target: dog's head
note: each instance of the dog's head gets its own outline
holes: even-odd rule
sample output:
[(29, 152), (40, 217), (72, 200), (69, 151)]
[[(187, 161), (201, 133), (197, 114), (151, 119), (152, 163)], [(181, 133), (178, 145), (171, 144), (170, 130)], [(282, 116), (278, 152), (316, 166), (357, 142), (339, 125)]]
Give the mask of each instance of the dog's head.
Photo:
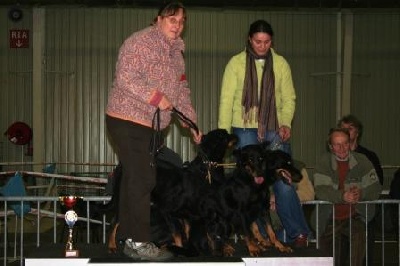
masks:
[(264, 153), (264, 147), (261, 145), (256, 144), (252, 145), (247, 145), (234, 151), (233, 154), (235, 156), (236, 160), (237, 167), (244, 170), (250, 174), (254, 179), (254, 183), (258, 185), (263, 184), (265, 180), (264, 175), (265, 177), (266, 167)]
[(229, 134), (227, 130), (223, 129), (214, 129), (203, 136), (200, 145), (200, 149), (208, 159), (209, 161), (216, 162), (222, 162), (226, 152), (237, 143), (238, 137), (233, 134)]
[(295, 167), (292, 159), (290, 155), (280, 150), (276, 150), (272, 151), (269, 150), (265, 151), (265, 155), (266, 169), (265, 176), (269, 178), (272, 183), (277, 180), (282, 179), (286, 183), (290, 184), (292, 182), (299, 182), (302, 178), (300, 170)]

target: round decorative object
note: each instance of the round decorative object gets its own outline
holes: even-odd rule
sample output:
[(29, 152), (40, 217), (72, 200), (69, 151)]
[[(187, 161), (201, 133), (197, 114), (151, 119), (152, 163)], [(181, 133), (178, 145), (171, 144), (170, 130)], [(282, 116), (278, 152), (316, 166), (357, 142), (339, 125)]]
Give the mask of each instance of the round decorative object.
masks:
[(21, 9), (17, 8), (11, 8), (8, 13), (9, 19), (13, 21), (13, 22), (17, 22), (21, 20), (23, 16), (23, 13)]
[(62, 199), (64, 204), (68, 209), (72, 209), (74, 205), (75, 205), (78, 199), (78, 197), (74, 196), (66, 196), (62, 197)]
[(32, 130), (26, 123), (22, 122), (15, 122), (10, 126), (4, 134), (4, 136), (5, 134), (11, 143), (18, 145), (24, 145), (28, 144), (31, 140), (33, 135)]
[(66, 223), (69, 227), (73, 227), (76, 222), (78, 219), (77, 213), (73, 210), (70, 210), (65, 213), (65, 219)]

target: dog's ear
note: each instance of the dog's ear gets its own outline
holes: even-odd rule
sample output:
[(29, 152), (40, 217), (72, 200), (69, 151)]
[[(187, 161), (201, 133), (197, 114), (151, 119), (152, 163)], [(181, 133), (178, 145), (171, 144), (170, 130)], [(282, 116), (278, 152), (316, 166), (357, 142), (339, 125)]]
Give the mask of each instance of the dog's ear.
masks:
[(201, 142), (199, 146), (202, 153), (206, 155), (210, 161), (218, 162), (222, 161), (228, 150), (231, 154), (231, 149), (236, 143), (235, 141), (237, 137), (228, 133), (227, 129), (218, 129), (220, 128), (209, 131), (205, 136), (204, 134)]
[(287, 153), (282, 151), (283, 150), (268, 150), (265, 154), (266, 159), (268, 168), (279, 168), (283, 165), (287, 164), (288, 163), (290, 164), (292, 160), (291, 156)]
[(205, 148), (206, 147), (212, 147), (222, 142), (228, 138), (229, 133), (224, 129), (216, 129), (212, 130), (202, 136), (201, 145), (202, 146)]

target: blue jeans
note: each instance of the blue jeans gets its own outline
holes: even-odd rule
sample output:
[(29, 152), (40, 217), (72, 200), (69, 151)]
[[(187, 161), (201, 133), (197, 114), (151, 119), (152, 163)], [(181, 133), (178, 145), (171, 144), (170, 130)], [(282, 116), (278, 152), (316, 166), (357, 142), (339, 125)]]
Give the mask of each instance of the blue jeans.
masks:
[[(237, 136), (239, 140), (236, 146), (238, 148), (244, 147), (244, 146), (252, 144), (258, 144), (260, 143), (258, 139), (257, 132), (258, 130), (255, 128), (239, 128), (233, 127), (231, 132)], [(269, 141), (270, 143), (271, 150), (281, 150), (291, 155), (291, 150), (290, 143), (288, 142), (282, 142), (282, 141), (277, 131), (267, 131), (264, 138), (264, 141)]]
[[(286, 233), (286, 242), (292, 242), (299, 234), (307, 235), (311, 232), (305, 219), (301, 204), (294, 187), (286, 184), (282, 181), (277, 181), (273, 186), (275, 197), (277, 212)], [(237, 144), (237, 148), (252, 144), (259, 144), (256, 128), (237, 128), (233, 127), (231, 132), (238, 136), (239, 140)], [(291, 155), (291, 148), (289, 142), (282, 142), (282, 141), (277, 131), (267, 131), (263, 140), (271, 142), (270, 146), (272, 150), (281, 150)], [(260, 231), (266, 238), (266, 233), (262, 221), (256, 220)], [(282, 232), (276, 235), (280, 241), (284, 240), (284, 234)]]
[[(276, 207), (277, 213), (286, 232), (286, 242), (293, 242), (297, 236), (301, 234), (309, 236), (311, 232), (305, 218), (301, 203), (296, 192), (294, 187), (285, 183), (281, 180), (274, 182), (273, 189), (275, 196)], [(283, 234), (278, 234), (278, 238), (283, 242)]]

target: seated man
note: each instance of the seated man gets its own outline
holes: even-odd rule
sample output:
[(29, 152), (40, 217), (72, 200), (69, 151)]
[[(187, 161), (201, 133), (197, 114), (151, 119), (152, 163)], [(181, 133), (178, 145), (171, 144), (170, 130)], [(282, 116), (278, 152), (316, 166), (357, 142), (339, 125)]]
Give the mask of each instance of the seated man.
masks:
[[(361, 122), (353, 115), (349, 114), (342, 117), (338, 122), (337, 126), (340, 128), (344, 128), (348, 129), (350, 137), (350, 150), (359, 153), (363, 154), (370, 160), (374, 167), (378, 176), (381, 185), (383, 185), (383, 178), (384, 180), (383, 171), (380, 161), (376, 153), (366, 148), (359, 143), (363, 132), (363, 126)], [(368, 264), (372, 264), (374, 260), (373, 256), (374, 252), (373, 253), (375, 242), (375, 228), (377, 224), (377, 219), (379, 219), (378, 211), (375, 218), (371, 220), (368, 224)]]
[[(343, 265), (348, 263), (350, 259), (353, 266), (362, 265), (365, 254), (365, 234), (366, 226), (365, 222), (366, 218), (370, 219), (374, 218), (375, 208), (373, 204), (368, 206), (368, 217), (366, 214), (366, 209), (364, 204), (356, 204), (362, 201), (374, 200), (378, 199), (382, 189), (375, 169), (370, 161), (362, 154), (350, 151), (350, 136), (347, 129), (337, 128), (331, 130), (328, 137), (328, 144), (330, 151), (322, 155), (316, 166), (314, 176), (314, 184), (316, 199), (327, 201), (334, 203), (334, 217), (332, 217), (332, 206), (328, 205), (321, 205), (319, 215), (319, 227), (323, 232), (319, 240), (323, 250), (332, 255), (333, 247), (332, 248), (333, 236), (335, 236), (335, 260), (338, 265)], [(351, 254), (341, 248), (346, 244), (346, 240), (351, 242)], [(342, 253), (344, 251), (351, 256), (347, 256)], [(333, 228), (333, 218), (335, 219), (334, 228)]]

